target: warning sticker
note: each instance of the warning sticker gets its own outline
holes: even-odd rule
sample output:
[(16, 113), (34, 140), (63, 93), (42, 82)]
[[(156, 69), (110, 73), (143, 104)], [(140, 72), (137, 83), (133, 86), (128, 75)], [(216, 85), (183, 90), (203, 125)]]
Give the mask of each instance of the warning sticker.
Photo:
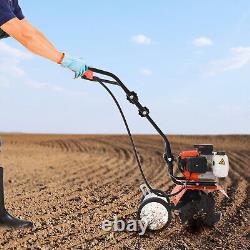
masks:
[(222, 158), (219, 163), (221, 165), (225, 165), (225, 162), (223, 158)]

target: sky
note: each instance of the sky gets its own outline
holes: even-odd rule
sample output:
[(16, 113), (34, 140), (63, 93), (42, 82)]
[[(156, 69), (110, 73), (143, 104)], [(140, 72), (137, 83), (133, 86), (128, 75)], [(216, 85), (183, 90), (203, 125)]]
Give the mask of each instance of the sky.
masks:
[[(155, 1), (143, 0), (132, 1), (96, 0), (87, 1), (83, 0), (45, 0), (41, 1), (19, 0), (25, 17), (54, 43), (57, 49), (76, 57), (82, 57), (88, 65), (111, 71), (120, 77), (129, 89), (138, 92), (141, 103), (149, 108), (151, 116), (165, 133), (176, 134), (250, 134), (250, 1), (244, 0), (199, 1), (195, 0), (183, 1), (179, 0), (173, 1), (159, 0)], [(73, 73), (56, 64), (32, 54), (12, 39), (0, 40), (0, 132), (57, 133), (75, 133), (79, 134), (100, 133), (110, 134), (125, 133), (124, 125), (112, 100), (102, 87), (97, 84), (78, 79), (73, 79)], [(112, 89), (120, 101), (128, 119), (133, 133), (156, 133), (149, 123), (139, 116), (136, 108), (128, 102), (122, 90), (113, 85)]]

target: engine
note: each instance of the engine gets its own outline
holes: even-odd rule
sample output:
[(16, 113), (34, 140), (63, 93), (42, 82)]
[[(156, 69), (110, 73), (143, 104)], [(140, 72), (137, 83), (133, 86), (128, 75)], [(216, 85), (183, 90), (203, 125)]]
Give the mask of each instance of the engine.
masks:
[(215, 181), (219, 178), (223, 178), (228, 176), (229, 168), (229, 163), (228, 156), (223, 152), (213, 152), (213, 145), (209, 144), (198, 144), (194, 146), (194, 150), (190, 151), (184, 151), (179, 154), (178, 159), (178, 167), (187, 180), (196, 181)]

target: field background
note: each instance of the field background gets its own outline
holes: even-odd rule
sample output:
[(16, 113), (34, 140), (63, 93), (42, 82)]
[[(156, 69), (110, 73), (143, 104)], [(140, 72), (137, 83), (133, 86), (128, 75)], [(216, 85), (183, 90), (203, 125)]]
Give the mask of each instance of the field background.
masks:
[[(193, 143), (213, 143), (217, 150), (226, 150), (229, 156), (231, 167), (229, 177), (220, 182), (225, 188), (230, 198), (226, 199), (221, 193), (216, 196), (218, 206), (223, 213), (223, 218), (214, 229), (205, 229), (195, 234), (188, 231), (181, 225), (177, 216), (174, 217), (168, 229), (154, 233), (148, 233), (142, 237), (135, 233), (125, 233), (103, 232), (99, 226), (104, 219), (113, 220), (114, 215), (127, 220), (135, 218), (141, 194), (138, 188), (142, 181), (127, 137), (122, 135), (46, 135), (2, 134), (5, 144), (4, 149), (0, 156), (0, 162), (5, 166), (5, 194), (6, 206), (13, 215), (32, 220), (35, 228), (22, 230), (0, 229), (0, 249), (7, 249), (171, 249), (247, 249), (249, 245), (249, 213), (250, 139), (250, 135), (234, 136), (169, 136), (175, 154), (184, 149), (191, 149)], [(160, 137), (151, 135), (137, 135), (135, 140), (139, 149), (146, 173), (155, 186), (166, 189), (171, 187), (162, 158), (162, 142)]]

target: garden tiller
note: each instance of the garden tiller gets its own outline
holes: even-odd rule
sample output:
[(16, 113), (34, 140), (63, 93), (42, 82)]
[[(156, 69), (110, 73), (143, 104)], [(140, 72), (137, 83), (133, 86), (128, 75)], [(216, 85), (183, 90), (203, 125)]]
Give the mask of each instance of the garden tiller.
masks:
[[(160, 229), (167, 226), (171, 219), (171, 210), (177, 210), (182, 223), (187, 224), (197, 221), (201, 222), (204, 226), (212, 226), (220, 220), (221, 213), (215, 211), (215, 200), (213, 194), (214, 191), (221, 191), (226, 197), (227, 195), (223, 189), (218, 183), (218, 178), (223, 178), (228, 175), (229, 167), (229, 163), (227, 155), (223, 152), (214, 152), (213, 145), (207, 144), (200, 144), (194, 145), (194, 149), (190, 151), (183, 151), (176, 157), (173, 156), (170, 144), (166, 136), (153, 120), (150, 115), (149, 109), (140, 103), (138, 96), (135, 92), (128, 89), (117, 76), (109, 72), (95, 68), (89, 68), (82, 78), (90, 81), (97, 82), (105, 88), (111, 96), (116, 104), (119, 110), (127, 130), (139, 169), (145, 183), (140, 186), (143, 194), (142, 200), (138, 210), (138, 215), (140, 220), (147, 224), (149, 229), (154, 230)], [(144, 173), (138, 152), (137, 151), (127, 122), (124, 114), (118, 101), (106, 84), (116, 85), (122, 88), (126, 95), (129, 102), (133, 104), (138, 108), (140, 116), (146, 118), (160, 135), (164, 142), (164, 148), (163, 159), (166, 161), (168, 173), (175, 186), (173, 188), (171, 192), (167, 192), (153, 188), (147, 179)], [(176, 171), (173, 170), (176, 165)]]

